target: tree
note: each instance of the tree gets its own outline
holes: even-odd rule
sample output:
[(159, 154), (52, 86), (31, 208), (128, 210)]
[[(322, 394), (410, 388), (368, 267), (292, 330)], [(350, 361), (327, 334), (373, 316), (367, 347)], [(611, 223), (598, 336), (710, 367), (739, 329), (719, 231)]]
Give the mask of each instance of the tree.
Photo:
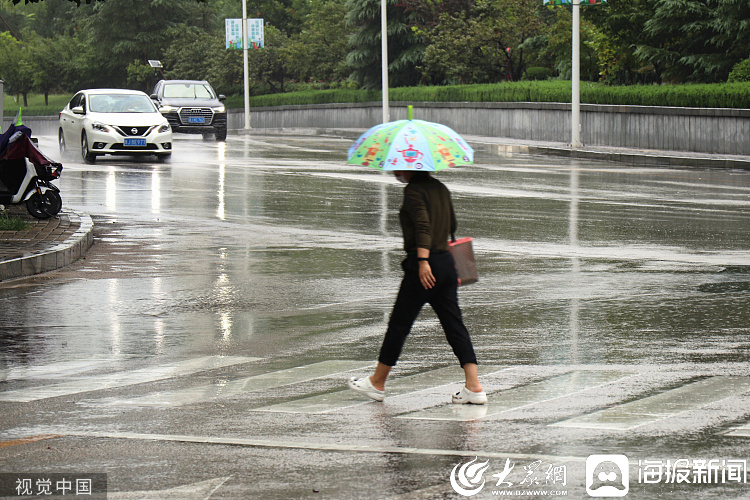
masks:
[(162, 62), (165, 68), (165, 77), (169, 79), (204, 79), (209, 81), (220, 94), (241, 93), (243, 72), (242, 51), (225, 49), (224, 34), (212, 34), (200, 28), (181, 25), (172, 28), (167, 32), (174, 42), (165, 50)]
[(651, 83), (661, 81), (660, 69), (651, 62), (634, 56), (635, 44), (645, 42), (644, 25), (654, 14), (655, 2), (648, 0), (608, 0), (607, 4), (582, 9), (583, 19), (597, 27), (594, 43), (598, 53), (601, 80), (606, 83), (619, 84)]
[(250, 71), (250, 76), (256, 85), (260, 85), (270, 90), (271, 93), (275, 93), (284, 92), (284, 87), (285, 83), (290, 77), (290, 72), (283, 56), (284, 52), (283, 49), (289, 38), (279, 30), (272, 26), (266, 25), (264, 32), (265, 39), (264, 48), (250, 51), (248, 55)]
[[(72, 3), (74, 3), (80, 6), (83, 1), (86, 4), (91, 4), (99, 2), (103, 2), (106, 0), (68, 0)], [(23, 2), (23, 3), (28, 4), (32, 4), (42, 2), (45, 0), (11, 0), (13, 4), (17, 5)], [(205, 2), (209, 0), (194, 0), (197, 2)]]
[(33, 55), (28, 46), (19, 41), (7, 32), (2, 32), (0, 35), (0, 78), (4, 80), (5, 91), (10, 94), (21, 94), (24, 100), (23, 105), (28, 107), (28, 93), (33, 90), (34, 83), (33, 78), (34, 74), (32, 62)]
[(92, 6), (82, 6), (76, 13), (88, 44), (95, 47), (95, 65), (99, 70), (96, 86), (122, 86), (127, 80), (127, 65), (136, 59), (144, 63), (150, 59), (161, 59), (165, 47), (169, 46), (171, 41), (167, 34), (169, 28), (181, 23), (188, 24), (192, 19), (190, 7), (194, 5), (194, 0), (119, 0), (97, 3)]
[(423, 62), (423, 82), (427, 84), (457, 84), (498, 82), (505, 79), (506, 72), (504, 48), (501, 37), (487, 21), (475, 16), (467, 17), (463, 12), (456, 16), (443, 14), (438, 22), (429, 32), (429, 44), (425, 51)]
[[(569, 8), (561, 7), (554, 7), (556, 21), (548, 33), (548, 43), (543, 53), (553, 59), (556, 72), (564, 79), (570, 79), (572, 75), (572, 13)], [(579, 48), (580, 76), (582, 80), (595, 81), (599, 80), (598, 53), (596, 43), (598, 36), (595, 26), (584, 18), (580, 23), (580, 44)]]
[[(347, 0), (347, 24), (354, 32), (349, 39), (350, 51), (347, 56), (347, 64), (352, 68), (351, 79), (368, 89), (380, 88), (382, 80), (381, 22), (380, 0)], [(417, 67), (421, 62), (425, 47), (423, 37), (413, 28), (418, 24), (417, 13), (408, 10), (406, 5), (396, 0), (387, 0), (388, 17), (387, 22), (389, 84), (394, 87), (415, 85), (422, 79)]]
[(733, 66), (750, 54), (750, 28), (747, 21), (750, 16), (750, 4), (737, 0), (662, 0), (655, 5), (653, 16), (644, 23), (643, 35), (633, 54), (638, 58), (653, 65), (660, 70), (663, 80), (674, 82), (714, 82), (725, 81)]
[(507, 80), (516, 81), (521, 79), (526, 69), (529, 52), (538, 50), (531, 42), (544, 34), (547, 27), (546, 11), (538, 0), (479, 0), (469, 13), (443, 14), (433, 28), (426, 31), (428, 46), (425, 52), (424, 65), (425, 81), (435, 83), (480, 83)]
[(315, 0), (311, 12), (306, 18), (300, 33), (292, 36), (285, 49), (284, 56), (288, 63), (291, 73), (300, 81), (340, 82), (347, 79), (350, 73), (350, 68), (346, 65), (347, 47), (347, 40), (350, 35), (346, 23), (346, 8), (343, 2), (336, 0), (325, 1)]

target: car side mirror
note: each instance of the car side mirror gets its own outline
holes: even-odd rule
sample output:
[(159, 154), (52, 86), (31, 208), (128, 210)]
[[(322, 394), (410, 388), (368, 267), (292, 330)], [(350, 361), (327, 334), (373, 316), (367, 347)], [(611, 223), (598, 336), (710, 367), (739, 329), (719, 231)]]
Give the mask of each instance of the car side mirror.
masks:
[(158, 95), (156, 94), (151, 94), (150, 97), (150, 99), (157, 101), (158, 101)]
[(71, 109), (71, 111), (75, 114), (81, 115), (85, 114), (84, 110), (82, 106), (77, 106)]
[(222, 94), (219, 94), (218, 97), (219, 100), (222, 101), (226, 100), (226, 96)]

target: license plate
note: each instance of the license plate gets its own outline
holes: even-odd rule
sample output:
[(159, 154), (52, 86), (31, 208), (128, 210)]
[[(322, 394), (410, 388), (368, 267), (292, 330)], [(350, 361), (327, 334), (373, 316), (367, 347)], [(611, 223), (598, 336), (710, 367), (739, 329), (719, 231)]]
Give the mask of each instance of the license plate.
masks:
[(204, 117), (192, 116), (188, 118), (188, 122), (190, 123), (194, 123), (201, 124), (205, 123), (205, 119)]
[(142, 147), (146, 146), (147, 142), (145, 138), (128, 138), (124, 139), (124, 146), (138, 146)]

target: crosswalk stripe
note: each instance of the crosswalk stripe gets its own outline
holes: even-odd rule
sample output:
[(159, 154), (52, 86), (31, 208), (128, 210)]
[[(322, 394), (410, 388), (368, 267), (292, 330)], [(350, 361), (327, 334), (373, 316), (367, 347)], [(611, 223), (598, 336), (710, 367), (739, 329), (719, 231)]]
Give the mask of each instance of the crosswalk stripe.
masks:
[[(364, 396), (353, 392), (348, 389), (304, 398), (254, 409), (253, 411), (281, 412), (290, 413), (324, 413), (366, 403), (370, 401)], [(450, 366), (408, 376), (389, 378), (386, 389), (386, 398), (443, 385), (462, 381), (463, 373), (458, 366)], [(483, 365), (482, 369), (485, 374), (502, 369), (504, 367)]]
[(325, 361), (228, 381), (171, 391), (162, 391), (134, 398), (97, 401), (93, 404), (102, 404), (124, 406), (163, 406), (172, 407), (229, 397), (251, 391), (255, 391), (303, 382), (351, 370), (360, 369), (372, 366), (373, 362), (367, 362), (347, 360), (329, 360)]
[(398, 418), (430, 420), (470, 421), (492, 416), (503, 412), (521, 408), (570, 395), (628, 377), (635, 375), (634, 373), (617, 371), (575, 371), (544, 380), (489, 395), (487, 405), (463, 405), (449, 404), (417, 411), (398, 416)]
[(423, 455), (458, 457), (508, 458), (522, 460), (528, 459), (535, 460), (541, 460), (554, 463), (567, 462), (585, 463), (586, 457), (548, 455), (540, 454), (524, 454), (511, 452), (475, 450), (437, 449), (370, 444), (348, 444), (340, 442), (319, 442), (295, 440), (251, 438), (243, 437), (228, 437), (184, 435), (174, 435), (121, 432), (65, 431), (64, 436), (71, 436), (110, 439), (120, 439), (207, 444), (288, 449), (300, 449), (320, 451), (354, 452), (384, 454)]
[(560, 422), (551, 425), (557, 427), (567, 427), (589, 429), (626, 430), (635, 428), (674, 416), (683, 412), (700, 408), (721, 400), (743, 394), (750, 391), (750, 377), (717, 376), (690, 383), (662, 393)]
[(725, 435), (729, 436), (740, 437), (750, 437), (750, 423), (748, 423), (743, 425), (734, 427), (729, 430)]
[(112, 374), (92, 376), (69, 382), (14, 390), (0, 393), (0, 401), (26, 402), (105, 389), (115, 388), (156, 381), (218, 368), (257, 361), (263, 358), (223, 356), (209, 356), (130, 371), (112, 373)]
[(115, 361), (111, 359), (104, 359), (100, 360), (83, 360), (52, 363), (45, 365), (28, 366), (14, 367), (7, 369), (0, 370), (0, 380), (8, 381), (15, 380), (28, 380), (33, 379), (56, 378), (64, 376), (74, 376), (84, 372), (110, 365)]

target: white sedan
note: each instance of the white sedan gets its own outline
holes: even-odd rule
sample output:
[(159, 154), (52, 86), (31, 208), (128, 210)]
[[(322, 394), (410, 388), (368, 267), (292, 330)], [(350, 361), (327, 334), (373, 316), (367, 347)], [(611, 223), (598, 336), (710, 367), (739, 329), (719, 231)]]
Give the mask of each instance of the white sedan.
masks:
[(161, 160), (167, 160), (172, 154), (172, 131), (169, 124), (144, 92), (120, 89), (91, 89), (78, 92), (60, 113), (58, 137), (60, 152), (64, 153), (76, 145), (80, 145), (83, 160), (88, 163), (93, 163), (98, 155), (155, 155)]

